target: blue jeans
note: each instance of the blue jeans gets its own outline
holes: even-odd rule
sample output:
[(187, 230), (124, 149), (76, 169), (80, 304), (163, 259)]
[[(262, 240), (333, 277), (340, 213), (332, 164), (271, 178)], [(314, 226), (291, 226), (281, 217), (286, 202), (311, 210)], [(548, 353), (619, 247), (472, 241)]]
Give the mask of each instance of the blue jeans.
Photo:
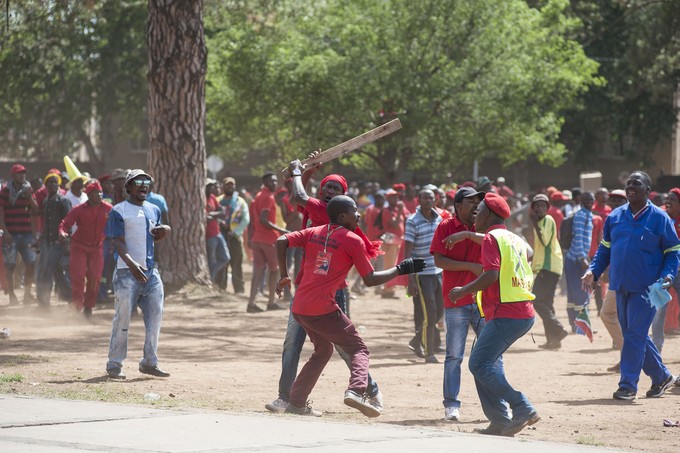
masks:
[(467, 335), (471, 325), (478, 337), (484, 326), (485, 321), (480, 315), (476, 302), (472, 304), (453, 308), (445, 308), (446, 336), (446, 355), (444, 365), (444, 379), (443, 386), (444, 398), (443, 403), (444, 407), (455, 407), (460, 408), (461, 402), (458, 397), (460, 391), (461, 377), (461, 365), (464, 358)]
[[(40, 305), (49, 305), (54, 282), (56, 281), (58, 285), (63, 285), (64, 279), (63, 275), (64, 271), (68, 271), (68, 266), (69, 258), (63, 254), (63, 248), (62, 244), (57, 242), (48, 246), (47, 241), (43, 241), (40, 245), (40, 252), (37, 269), (36, 278), (37, 297)], [(71, 295), (69, 290), (69, 301)]]
[[(286, 402), (290, 402), (290, 391), (297, 374), (297, 370), (301, 353), (306, 337), (306, 333), (303, 327), (294, 319), (291, 311), (289, 317), (282, 355), (282, 370), (279, 382), (279, 398)], [(338, 289), (335, 295), (335, 301), (343, 312), (348, 315), (348, 304), (347, 295), (344, 289)], [(368, 378), (367, 394), (371, 397), (376, 396), (379, 390), (378, 386), (369, 373)], [(351, 357), (340, 348), (336, 347), (336, 350), (351, 370)], [(293, 304), (291, 300), (291, 309)]]
[(37, 257), (35, 251), (30, 247), (35, 241), (33, 233), (13, 233), (12, 235), (13, 239), (11, 243), (7, 243), (7, 241), (3, 241), (3, 258), (5, 266), (8, 270), (13, 271), (15, 267), (17, 253), (21, 254), (24, 264), (28, 266), (33, 266), (36, 262)]
[(498, 360), (505, 351), (517, 340), (529, 331), (534, 323), (534, 318), (524, 319), (515, 319), (501, 318), (487, 321), (471, 353), (469, 361), (469, 368), (473, 375), (483, 411), (492, 424), (502, 427), (509, 425), (512, 421), (508, 409), (512, 409), (513, 417), (523, 417), (535, 410), (525, 395), (514, 389), (506, 379), (502, 367), (498, 367)]
[(663, 363), (659, 352), (649, 336), (649, 329), (657, 310), (645, 300), (642, 293), (632, 293), (620, 290), (616, 292), (617, 298), (617, 313), (624, 339), (621, 355), (621, 375), (619, 387), (637, 392), (638, 383), (641, 371), (648, 375), (654, 385), (662, 382), (667, 379), (670, 373)]
[(123, 362), (127, 355), (128, 330), (132, 313), (137, 305), (141, 308), (145, 329), (145, 339), (142, 359), (139, 365), (154, 366), (158, 364), (157, 349), (163, 314), (164, 290), (160, 276), (157, 269), (152, 269), (146, 272), (148, 280), (145, 284), (137, 280), (128, 269), (117, 269), (113, 281), (115, 297), (115, 313), (113, 318), (108, 360), (106, 370), (121, 370)]
[(208, 263), (212, 282), (216, 282), (217, 273), (229, 263), (230, 259), (230, 255), (227, 247), (227, 243), (221, 233), (206, 240)]

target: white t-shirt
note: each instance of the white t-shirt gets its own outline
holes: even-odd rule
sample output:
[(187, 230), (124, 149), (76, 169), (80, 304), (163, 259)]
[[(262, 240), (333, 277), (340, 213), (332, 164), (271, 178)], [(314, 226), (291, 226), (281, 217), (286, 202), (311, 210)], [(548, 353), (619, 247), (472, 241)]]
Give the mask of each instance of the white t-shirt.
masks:
[[(154, 240), (151, 230), (157, 226), (161, 225), (161, 213), (158, 207), (145, 201), (141, 206), (125, 201), (114, 206), (109, 216), (107, 227), (107, 237), (111, 238), (124, 237), (128, 253), (133, 260), (147, 270), (155, 266), (154, 257)], [(118, 256), (117, 269), (129, 268), (127, 264)]]

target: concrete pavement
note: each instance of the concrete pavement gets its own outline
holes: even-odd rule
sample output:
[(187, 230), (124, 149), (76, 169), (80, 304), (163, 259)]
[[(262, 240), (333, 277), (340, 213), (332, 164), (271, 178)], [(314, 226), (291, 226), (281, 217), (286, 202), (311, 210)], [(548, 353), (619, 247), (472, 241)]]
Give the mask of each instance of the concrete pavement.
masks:
[(289, 452), (304, 449), (316, 452), (412, 452), (416, 451), (441, 452), (448, 450), (491, 453), (567, 453), (610, 452), (614, 450), (586, 446), (533, 441), (479, 435), (416, 427), (397, 426), (386, 424), (350, 424), (296, 416), (260, 414), (240, 414), (215, 411), (167, 410), (100, 402), (59, 400), (7, 395), (0, 395), (0, 452), (9, 453), (113, 452), (118, 453), (179, 452)]

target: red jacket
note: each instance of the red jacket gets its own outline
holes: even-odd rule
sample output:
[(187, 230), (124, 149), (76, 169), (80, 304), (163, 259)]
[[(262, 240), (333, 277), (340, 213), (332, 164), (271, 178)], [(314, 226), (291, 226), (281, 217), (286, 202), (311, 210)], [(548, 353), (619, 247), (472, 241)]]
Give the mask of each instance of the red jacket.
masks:
[(75, 224), (78, 228), (72, 237), (72, 245), (93, 249), (102, 248), (105, 236), (105, 229), (112, 206), (112, 205), (103, 201), (97, 206), (93, 206), (86, 202), (81, 204), (72, 209), (62, 221), (59, 227), (60, 233), (68, 233)]

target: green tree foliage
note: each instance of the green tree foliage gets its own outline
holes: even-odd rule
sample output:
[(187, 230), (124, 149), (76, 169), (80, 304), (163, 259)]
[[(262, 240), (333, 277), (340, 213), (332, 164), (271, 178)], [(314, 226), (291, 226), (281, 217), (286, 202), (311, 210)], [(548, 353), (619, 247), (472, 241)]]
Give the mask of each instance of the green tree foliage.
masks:
[(146, 43), (145, 39), (146, 1), (67, 1), (11, 0), (8, 4), (9, 15), (3, 17), (0, 33), (0, 109), (0, 135), (3, 141), (3, 153), (19, 157), (58, 158), (71, 151), (77, 143), (85, 143), (93, 159), (98, 159), (87, 133), (87, 126), (91, 119), (115, 115), (121, 118), (120, 127), (129, 130), (143, 117), (147, 100), (146, 77)]
[(417, 2), (402, 0), (329, 0), (325, 2), (227, 2), (206, 10), (206, 33), (210, 50), (207, 97), (209, 147), (233, 162), (243, 158), (277, 159), (280, 163), (335, 144), (398, 115), (405, 129), (347, 158), (356, 166), (380, 171), (387, 181), (404, 169), (441, 169), (440, 173), (476, 158), (498, 156), (507, 164), (535, 156), (541, 161), (557, 164), (562, 161), (566, 148), (558, 141), (566, 112), (577, 106), (578, 97), (600, 81), (594, 76), (598, 64), (587, 58), (577, 42), (567, 38), (579, 24), (565, 15), (568, 0), (551, 0), (534, 9), (521, 0), (425, 0)]
[(588, 56), (600, 62), (600, 74), (607, 80), (607, 84), (595, 88), (585, 95), (583, 110), (569, 116), (562, 139), (574, 153), (576, 160), (585, 165), (607, 150), (611, 154), (623, 156), (640, 165), (648, 164), (656, 143), (670, 138), (676, 117), (672, 99), (680, 83), (680, 0), (593, 0), (572, 2), (569, 14), (582, 20), (584, 25), (575, 37), (583, 46)]

